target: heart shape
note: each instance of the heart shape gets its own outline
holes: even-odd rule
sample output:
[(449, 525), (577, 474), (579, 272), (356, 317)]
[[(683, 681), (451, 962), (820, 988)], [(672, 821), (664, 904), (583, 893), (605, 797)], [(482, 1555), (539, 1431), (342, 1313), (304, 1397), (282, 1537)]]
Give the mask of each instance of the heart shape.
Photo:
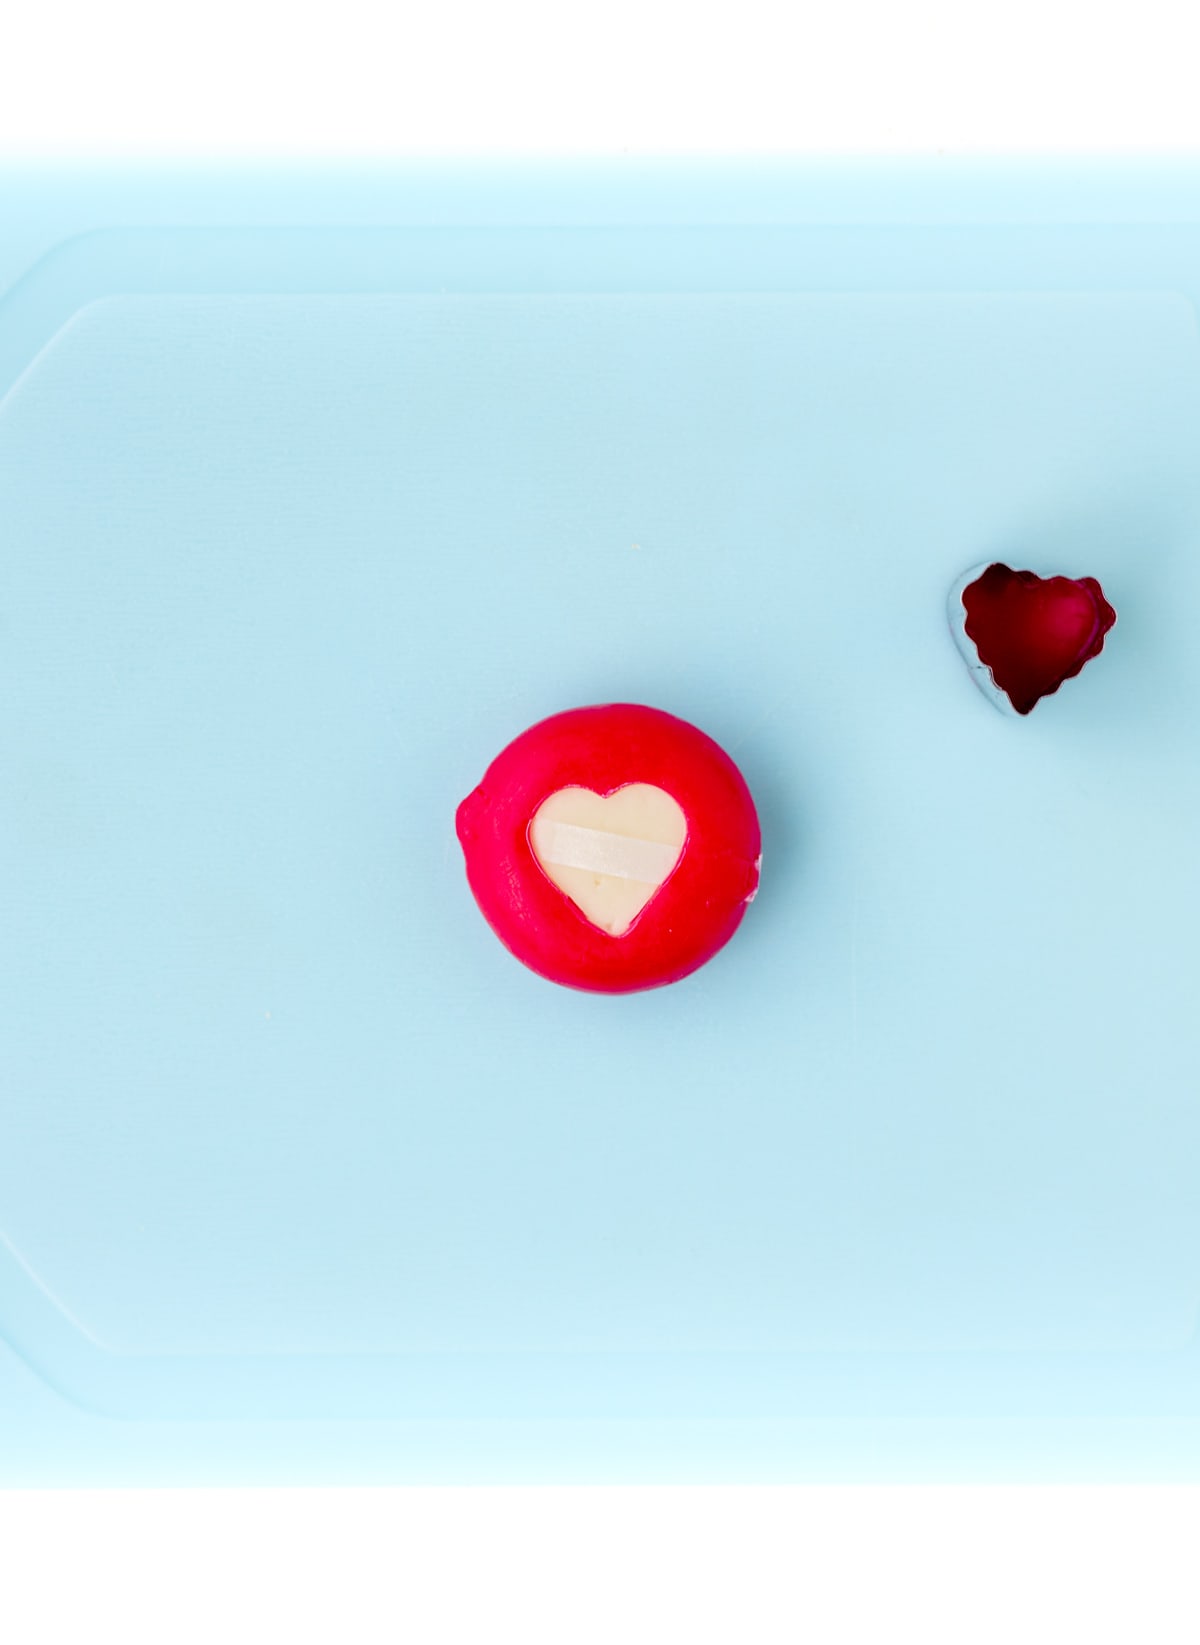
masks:
[(687, 838), (687, 818), (676, 800), (666, 791), (652, 784), (633, 782), (604, 795), (582, 786), (565, 787), (550, 795), (536, 810), (529, 827), (529, 845), (541, 869), (591, 924), (612, 937), (620, 937), (628, 931), (677, 866)]
[(975, 569), (959, 582), (951, 597), (951, 621), (959, 645), (980, 686), (1001, 706), (1026, 716), (1041, 698), (1051, 694), (1101, 652), (1105, 636), (1117, 619), (1096, 578), (1041, 577), (1031, 571), (1016, 571), (999, 562)]

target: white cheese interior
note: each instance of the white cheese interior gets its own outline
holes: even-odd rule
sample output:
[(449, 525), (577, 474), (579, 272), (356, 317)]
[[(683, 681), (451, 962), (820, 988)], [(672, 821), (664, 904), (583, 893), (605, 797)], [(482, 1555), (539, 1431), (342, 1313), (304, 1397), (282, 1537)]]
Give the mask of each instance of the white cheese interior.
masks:
[(687, 821), (675, 798), (653, 784), (633, 783), (604, 796), (584, 787), (567, 787), (550, 796), (539, 808), (530, 825), (530, 843), (535, 856), (548, 877), (579, 907), (587, 920), (614, 937), (624, 934), (675, 867), (687, 836)]

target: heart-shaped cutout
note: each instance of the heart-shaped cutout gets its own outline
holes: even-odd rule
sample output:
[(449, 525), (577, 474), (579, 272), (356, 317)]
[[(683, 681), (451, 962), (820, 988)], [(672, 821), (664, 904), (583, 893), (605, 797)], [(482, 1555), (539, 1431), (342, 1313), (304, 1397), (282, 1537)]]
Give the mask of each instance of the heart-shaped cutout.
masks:
[(590, 923), (614, 938), (625, 934), (678, 865), (687, 836), (687, 818), (676, 800), (661, 787), (636, 781), (604, 795), (581, 786), (565, 787), (546, 798), (530, 822), (529, 837), (532, 852), (544, 873), (577, 907)]
[(1026, 716), (1042, 697), (1053, 693), (1067, 680), (1079, 674), (1087, 662), (1100, 653), (1105, 637), (1117, 619), (1096, 578), (1041, 577), (1031, 571), (1015, 571), (1000, 562), (977, 568), (959, 583), (951, 599), (951, 618), (957, 641), (979, 684), (999, 705)]

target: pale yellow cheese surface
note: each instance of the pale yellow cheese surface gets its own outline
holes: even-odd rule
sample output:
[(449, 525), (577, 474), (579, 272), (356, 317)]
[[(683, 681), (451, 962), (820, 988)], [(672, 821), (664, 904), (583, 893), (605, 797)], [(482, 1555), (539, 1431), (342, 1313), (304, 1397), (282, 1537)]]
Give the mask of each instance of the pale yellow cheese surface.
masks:
[(625, 933), (676, 866), (687, 836), (686, 815), (672, 796), (654, 784), (632, 783), (605, 796), (583, 787), (568, 787), (554, 793), (539, 807), (530, 824), (530, 847), (545, 873), (577, 906), (591, 923), (615, 938)]

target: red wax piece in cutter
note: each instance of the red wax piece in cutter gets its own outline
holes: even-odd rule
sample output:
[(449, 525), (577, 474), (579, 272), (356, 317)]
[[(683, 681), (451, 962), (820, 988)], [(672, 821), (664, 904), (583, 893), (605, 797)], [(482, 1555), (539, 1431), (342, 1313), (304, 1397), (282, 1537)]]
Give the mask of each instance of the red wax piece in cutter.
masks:
[(1079, 674), (1087, 662), (1099, 654), (1117, 616), (1095, 578), (1041, 577), (1031, 571), (1016, 571), (1000, 562), (977, 568), (958, 584), (951, 597), (951, 620), (957, 641), (981, 686), (1002, 706), (1026, 716), (1041, 698), (1057, 691), (1064, 681)]
[(458, 810), (456, 824), (472, 892), (493, 931), (518, 959), (550, 981), (606, 994), (629, 992), (675, 982), (705, 963), (731, 938), (758, 886), (761, 843), (758, 819), (750, 792), (738, 768), (720, 746), (695, 726), (653, 707), (613, 703), (559, 713), (527, 729), (502, 751)]

